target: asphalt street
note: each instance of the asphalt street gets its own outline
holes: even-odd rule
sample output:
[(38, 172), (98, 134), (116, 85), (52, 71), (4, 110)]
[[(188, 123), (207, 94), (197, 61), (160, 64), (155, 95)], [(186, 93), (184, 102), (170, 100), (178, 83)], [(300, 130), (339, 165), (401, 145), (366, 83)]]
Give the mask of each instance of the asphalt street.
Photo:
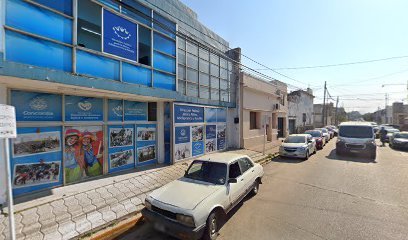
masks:
[[(307, 161), (286, 159), (279, 158), (264, 166), (265, 174), (259, 193), (254, 197), (248, 197), (229, 214), (227, 221), (220, 231), (219, 239), (312, 239), (408, 239), (408, 152), (403, 152), (384, 147), (378, 147), (377, 159), (373, 161), (361, 156), (336, 156), (335, 151), (335, 139), (332, 139), (324, 149), (319, 151)], [(118, 239), (172, 239), (164, 234), (157, 232), (148, 224), (144, 223), (133, 229)]]

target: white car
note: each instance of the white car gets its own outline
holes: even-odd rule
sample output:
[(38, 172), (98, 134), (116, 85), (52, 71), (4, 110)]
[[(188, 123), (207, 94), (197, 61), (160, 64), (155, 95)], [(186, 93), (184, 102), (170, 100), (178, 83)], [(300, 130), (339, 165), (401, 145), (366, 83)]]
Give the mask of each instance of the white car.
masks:
[(317, 128), (314, 130), (319, 130), (323, 132), (323, 135), (326, 139), (326, 143), (330, 141), (331, 137), (330, 133), (329, 133), (328, 129), (324, 128)]
[(290, 135), (285, 139), (280, 147), (279, 152), (280, 156), (287, 157), (302, 158), (306, 160), (308, 159), (311, 154), (316, 153), (316, 143), (312, 136), (309, 134), (293, 134), (291, 135)]
[(217, 153), (210, 155), (207, 159), (194, 160), (189, 167), (184, 176), (179, 179), (169, 183), (149, 194), (145, 200), (145, 207), (142, 211), (143, 216), (147, 221), (152, 223), (155, 229), (181, 239), (198, 239), (202, 237), (205, 239), (216, 239), (222, 220), (230, 210), (234, 208), (248, 193), (257, 194), (264, 173), (263, 168), (260, 164), (255, 163), (246, 155), (227, 153)]

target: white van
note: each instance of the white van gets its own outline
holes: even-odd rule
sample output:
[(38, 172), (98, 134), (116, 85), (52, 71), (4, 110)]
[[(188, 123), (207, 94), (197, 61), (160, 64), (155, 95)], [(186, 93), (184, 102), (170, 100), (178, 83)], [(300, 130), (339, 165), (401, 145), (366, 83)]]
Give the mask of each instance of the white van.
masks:
[(375, 136), (373, 127), (370, 123), (366, 122), (344, 122), (339, 125), (339, 131), (337, 140), (336, 145), (336, 151), (337, 155), (348, 153), (360, 153), (368, 155), (372, 159), (376, 159), (376, 147)]

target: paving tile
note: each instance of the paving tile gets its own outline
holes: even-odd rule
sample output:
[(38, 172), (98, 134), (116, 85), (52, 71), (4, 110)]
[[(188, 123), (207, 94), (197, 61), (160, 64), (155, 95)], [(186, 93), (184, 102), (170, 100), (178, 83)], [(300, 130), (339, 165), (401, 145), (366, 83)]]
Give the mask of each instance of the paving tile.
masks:
[(76, 227), (75, 222), (71, 221), (66, 221), (59, 224), (58, 230), (62, 235), (62, 239), (70, 239), (74, 237), (79, 235), (80, 234), (76, 231)]
[(32, 224), (38, 223), (39, 219), (39, 215), (37, 213), (37, 208), (31, 208), (33, 209), (26, 210), (21, 212), (22, 218), (21, 222), (24, 226), (28, 226)]
[(34, 223), (30, 223), (29, 225), (24, 225), (23, 229), (22, 230), (23, 234), (27, 237), (26, 238), (30, 239), (32, 238), (28, 236), (34, 235), (39, 232), (40, 232), (41, 226), (42, 225), (38, 222)]
[(46, 205), (42, 205), (37, 208), (37, 213), (39, 217), (39, 221), (40, 223), (47, 222), (54, 222), (56, 217), (55, 216), (53, 212), (53, 207), (49, 204), (44, 204)]
[(97, 211), (93, 211), (95, 212), (88, 213), (87, 216), (88, 221), (91, 223), (93, 229), (98, 227), (106, 223), (103, 219), (103, 215), (99, 212)]
[(124, 201), (123, 200), (122, 204), (128, 213), (132, 213), (136, 211), (137, 210), (136, 205), (132, 202), (130, 201), (132, 200), (128, 199)]
[(56, 227), (50, 228), (45, 232), (42, 231), (42, 232), (44, 235), (44, 240), (61, 240), (63, 237), (61, 233), (59, 232), (58, 231), (58, 226), (54, 226)]
[(144, 205), (144, 201), (143, 203), (142, 200), (138, 197), (134, 197), (129, 200), (136, 206), (140, 205)]
[(68, 208), (65, 206), (64, 201), (65, 200), (58, 200), (50, 203), (53, 208), (53, 210), (52, 210), (55, 215), (55, 220), (59, 223), (69, 220), (70, 220), (71, 216), (68, 212)]
[(115, 212), (117, 218), (120, 218), (128, 214), (128, 213), (122, 204), (118, 203), (116, 204), (112, 206), (111, 205), (111, 209), (114, 213)]
[(86, 232), (91, 230), (92, 229), (92, 225), (91, 222), (89, 222), (86, 216), (87, 215), (84, 215), (80, 216), (73, 218), (73, 220), (75, 223), (75, 228), (78, 233), (82, 234)]
[(31, 240), (42, 240), (44, 239), (44, 235), (40, 232), (38, 231), (24, 236), (26, 237), (24, 238)]
[(116, 218), (116, 213), (111, 210), (109, 206), (107, 206), (98, 210), (102, 215), (102, 216), (105, 221), (105, 222), (109, 222), (115, 220)]

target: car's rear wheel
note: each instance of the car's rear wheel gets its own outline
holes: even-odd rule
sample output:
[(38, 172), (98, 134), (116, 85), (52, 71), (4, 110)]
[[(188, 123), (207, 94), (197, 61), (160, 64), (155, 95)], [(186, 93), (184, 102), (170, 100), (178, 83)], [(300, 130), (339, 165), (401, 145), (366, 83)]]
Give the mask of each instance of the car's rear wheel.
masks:
[(220, 220), (220, 215), (216, 212), (218, 211), (212, 211), (207, 220), (206, 227), (206, 229), (204, 233), (203, 239), (208, 240), (214, 240), (218, 237), (218, 233)]
[(307, 160), (309, 159), (309, 151), (307, 151), (304, 159)]

